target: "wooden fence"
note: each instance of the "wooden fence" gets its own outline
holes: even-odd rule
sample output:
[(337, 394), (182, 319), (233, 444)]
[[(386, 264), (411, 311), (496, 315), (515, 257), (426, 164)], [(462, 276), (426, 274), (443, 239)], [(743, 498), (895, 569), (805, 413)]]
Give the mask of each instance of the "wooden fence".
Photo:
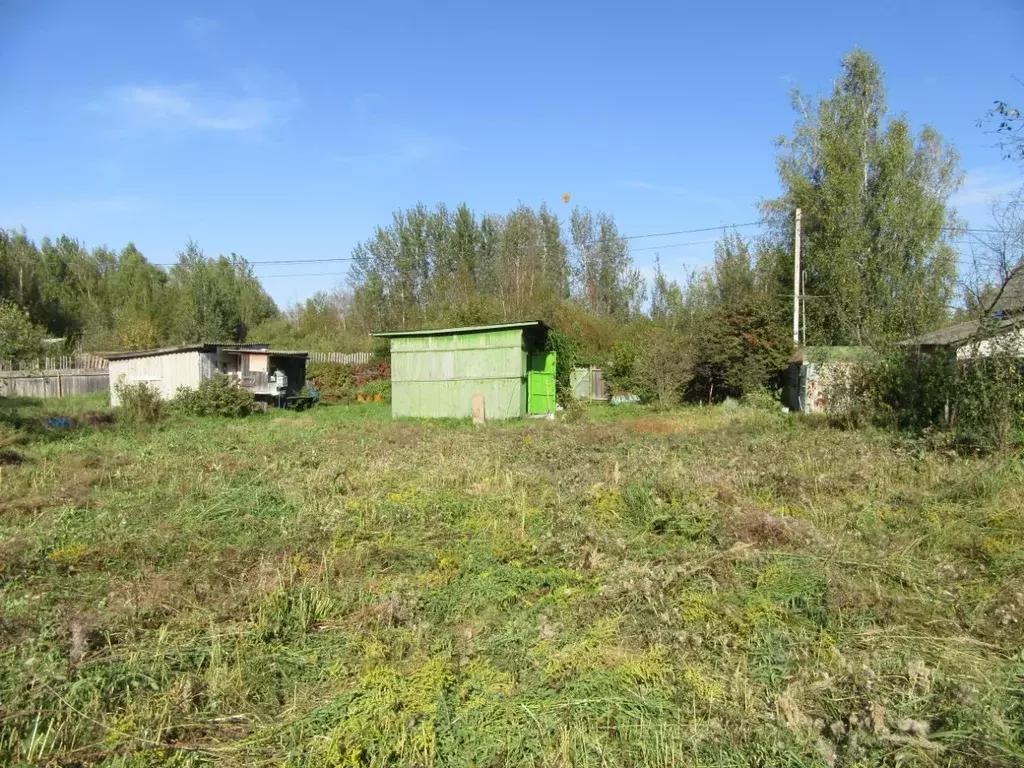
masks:
[(80, 353), (73, 355), (41, 358), (36, 360), (22, 361), (0, 360), (0, 372), (53, 371), (106, 371), (108, 367), (108, 362), (105, 358), (88, 353)]
[(370, 363), (372, 359), (372, 353), (368, 352), (345, 353), (333, 352), (309, 352), (309, 363), (335, 363), (352, 365)]
[(109, 391), (109, 375), (107, 371), (100, 371), (93, 369), (54, 369), (30, 371), (0, 371), (0, 396), (9, 397), (59, 397), (105, 391)]
[(604, 377), (603, 370), (595, 366), (573, 368), (570, 377), (570, 381), (573, 391), (574, 397), (584, 400), (606, 401), (610, 399), (610, 389)]

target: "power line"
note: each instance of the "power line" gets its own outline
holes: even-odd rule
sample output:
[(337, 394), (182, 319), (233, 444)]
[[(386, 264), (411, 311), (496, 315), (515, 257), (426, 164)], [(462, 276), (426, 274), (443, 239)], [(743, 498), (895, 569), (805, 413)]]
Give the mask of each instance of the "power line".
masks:
[[(617, 240), (630, 240), (670, 236), (749, 227), (761, 225), (764, 220), (751, 222), (723, 224), (715, 226), (656, 233), (648, 233), (610, 238)], [(354, 261), (354, 257), (332, 257), (321, 259), (275, 260), (253, 261), (246, 261), (250, 266), (263, 265), (281, 265)], [(154, 266), (169, 267), (177, 266), (177, 262), (173, 263), (154, 263)], [(528, 245), (519, 247), (538, 248), (545, 247), (538, 245)], [(662, 247), (679, 247), (676, 245), (667, 245)], [(652, 250), (652, 248), (635, 249), (636, 250)], [(679, 245), (688, 245), (692, 243), (687, 243)]]
[(299, 273), (272, 275), (263, 275), (257, 276), (258, 279), (263, 280), (282, 278), (304, 277), (321, 276), (343, 276), (349, 274), (346, 272), (313, 272), (311, 273)]
[(701, 240), (699, 241), (694, 241), (661, 245), (657, 246), (651, 246), (640, 248), (632, 248), (630, 252), (654, 251), (664, 249), (714, 243), (719, 242), (716, 240)]
[[(613, 239), (625, 241), (734, 229), (765, 225), (765, 220), (723, 224), (714, 226), (672, 231), (622, 236)], [(258, 261), (246, 261), (247, 266), (286, 266), (306, 264), (338, 263), (355, 261), (355, 257), (332, 257), (316, 259), (278, 259)], [(631, 248), (632, 252), (656, 251), (665, 249), (707, 244), (717, 242), (717, 240), (701, 240), (679, 243), (675, 243), (637, 248)], [(975, 228), (941, 227), (942, 231), (973, 234), (978, 233), (1001, 233), (998, 229)], [(518, 247), (522, 249), (544, 249), (544, 245), (525, 244)], [(154, 266), (165, 267), (176, 267), (178, 262), (173, 263), (153, 263)], [(953, 240), (949, 242), (959, 242), (970, 243), (970, 240)], [(312, 277), (321, 273), (311, 273)]]
[[(332, 258), (314, 259), (274, 260), (252, 261), (245, 261), (246, 265), (255, 267), (265, 265), (270, 266), (279, 265), (310, 264), (334, 262), (342, 262), (353, 261), (354, 257), (330, 257)], [(176, 263), (157, 263), (153, 266), (168, 267), (173, 267), (178, 265), (177, 261)]]
[(716, 226), (674, 231), (669, 232), (655, 233), (619, 237), (620, 240), (628, 240), (697, 233), (729, 229), (743, 228), (753, 226), (758, 226), (764, 224), (764, 219), (759, 221), (731, 224), (724, 224)]

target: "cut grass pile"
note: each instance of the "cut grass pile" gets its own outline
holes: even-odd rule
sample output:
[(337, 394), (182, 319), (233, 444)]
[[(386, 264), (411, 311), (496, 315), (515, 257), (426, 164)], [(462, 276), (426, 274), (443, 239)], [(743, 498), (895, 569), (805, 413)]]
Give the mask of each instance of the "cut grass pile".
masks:
[(0, 425), (22, 460), (0, 467), (0, 764), (147, 765), (469, 766), (876, 765), (1011, 766), (1024, 762), (1024, 487), (1019, 459), (960, 459), (884, 433), (833, 431), (820, 424), (752, 410), (693, 409), (669, 414), (605, 409), (578, 423), (391, 423), (386, 406), (366, 405), (224, 420), (173, 421), (150, 429), (88, 428), (30, 434)]

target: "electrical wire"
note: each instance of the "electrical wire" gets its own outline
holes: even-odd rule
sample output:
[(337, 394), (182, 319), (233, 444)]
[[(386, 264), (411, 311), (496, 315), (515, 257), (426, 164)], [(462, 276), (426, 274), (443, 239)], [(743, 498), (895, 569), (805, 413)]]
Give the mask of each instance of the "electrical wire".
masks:
[[(615, 239), (626, 241), (678, 235), (744, 228), (763, 225), (767, 223), (764, 219), (757, 221), (721, 224), (721, 225), (663, 232), (621, 236)], [(354, 257), (331, 257), (315, 259), (277, 259), (257, 261), (246, 261), (247, 265), (252, 267), (269, 266), (283, 266), (349, 262), (356, 261)], [(632, 248), (630, 252), (642, 252), (709, 244), (718, 240), (699, 240), (693, 241)], [(991, 233), (999, 234), (1001, 230), (980, 228), (941, 227), (942, 231), (955, 232), (960, 234)], [(318, 276), (322, 274), (343, 274), (341, 273), (302, 273), (294, 275), (279, 275), (266, 277), (303, 276)], [(527, 244), (519, 247), (525, 250), (546, 248), (546, 246)], [(154, 263), (153, 266), (170, 267), (178, 265), (174, 263)], [(974, 240), (954, 239), (946, 242), (974, 243)]]

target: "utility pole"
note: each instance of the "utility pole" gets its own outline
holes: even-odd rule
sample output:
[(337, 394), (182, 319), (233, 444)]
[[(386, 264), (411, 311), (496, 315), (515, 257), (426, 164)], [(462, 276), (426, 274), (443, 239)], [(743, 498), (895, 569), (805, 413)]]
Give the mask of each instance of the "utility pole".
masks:
[(801, 282), (801, 256), (800, 252), (801, 244), (801, 209), (797, 208), (795, 212), (794, 262), (793, 299), (793, 338), (794, 344), (800, 344), (800, 318)]
[(805, 347), (807, 344), (806, 319), (806, 270), (802, 270), (801, 275), (801, 335), (802, 343)]

